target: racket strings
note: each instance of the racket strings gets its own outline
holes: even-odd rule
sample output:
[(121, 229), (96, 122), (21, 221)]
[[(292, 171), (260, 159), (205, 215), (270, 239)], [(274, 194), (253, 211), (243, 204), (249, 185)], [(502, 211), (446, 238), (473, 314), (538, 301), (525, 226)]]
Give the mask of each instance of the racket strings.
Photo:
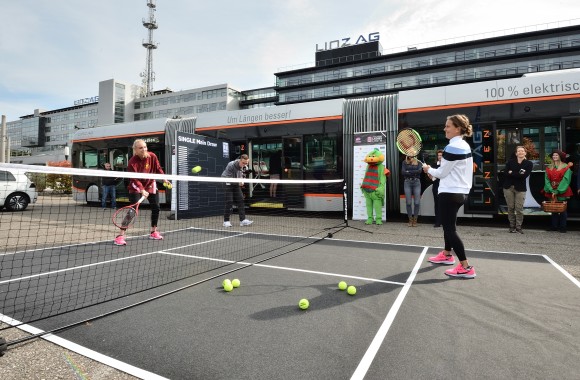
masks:
[(136, 210), (130, 207), (125, 209), (124, 209), (119, 212), (116, 217), (116, 225), (120, 226), (120, 228), (126, 228), (130, 226), (135, 218), (136, 214)]
[(406, 155), (411, 156), (416, 156), (421, 149), (422, 143), (419, 137), (415, 135), (412, 131), (408, 130), (404, 130), (399, 132), (397, 136), (397, 144), (400, 151)]

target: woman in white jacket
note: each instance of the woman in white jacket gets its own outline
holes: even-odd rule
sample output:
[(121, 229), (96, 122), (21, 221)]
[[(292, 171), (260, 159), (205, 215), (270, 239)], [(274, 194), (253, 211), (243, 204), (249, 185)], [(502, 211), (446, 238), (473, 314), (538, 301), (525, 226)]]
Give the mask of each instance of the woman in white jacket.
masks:
[(456, 263), (451, 251), (453, 250), (457, 256), (459, 263), (456, 267), (445, 271), (446, 275), (454, 277), (472, 278), (476, 276), (474, 267), (469, 265), (465, 252), (464, 245), (456, 230), (457, 213), (466, 200), (471, 188), (473, 180), (473, 160), (470, 146), (463, 138), (472, 136), (473, 131), (467, 116), (463, 115), (448, 116), (444, 129), (446, 137), (450, 143), (445, 147), (440, 167), (436, 169), (427, 165), (423, 165), (424, 172), (440, 180), (438, 192), (439, 200), (439, 209), (441, 213), (441, 222), (443, 227), (445, 247), (439, 254), (428, 259), (433, 264), (452, 265)]

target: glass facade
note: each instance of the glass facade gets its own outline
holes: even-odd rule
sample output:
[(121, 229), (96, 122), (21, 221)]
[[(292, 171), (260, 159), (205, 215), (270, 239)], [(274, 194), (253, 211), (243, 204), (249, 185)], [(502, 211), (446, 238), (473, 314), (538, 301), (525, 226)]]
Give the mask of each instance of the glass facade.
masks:
[(339, 64), (329, 67), (304, 69), (288, 72), (277, 73), (276, 88), (279, 97), (278, 104), (282, 104), (341, 97), (366, 96), (383, 93), (396, 92), (400, 90), (520, 76), (527, 73), (580, 68), (580, 27), (573, 27), (564, 32), (546, 31), (525, 36), (513, 36), (492, 41), (482, 40), (459, 44), (455, 47), (443, 46), (425, 51), (417, 50), (384, 56), (364, 62)]
[(31, 117), (33, 118), (23, 119), (21, 123), (21, 141), (23, 147), (40, 147), (45, 145), (45, 127), (46, 119), (42, 117)]
[(125, 118), (125, 85), (120, 83), (115, 83), (115, 94), (114, 117), (114, 123), (122, 123), (126, 121)]

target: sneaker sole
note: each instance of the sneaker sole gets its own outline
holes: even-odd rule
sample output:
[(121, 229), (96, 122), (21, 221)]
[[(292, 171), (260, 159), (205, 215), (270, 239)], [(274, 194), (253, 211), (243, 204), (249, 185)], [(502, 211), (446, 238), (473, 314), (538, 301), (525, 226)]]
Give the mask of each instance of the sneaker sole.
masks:
[(437, 261), (427, 260), (431, 263), (436, 264), (448, 265), (452, 265), (455, 264), (455, 259), (453, 262), (445, 261)]
[(126, 242), (125, 244), (121, 244), (114, 242), (114, 245), (119, 246), (126, 246)]
[(157, 238), (149, 237), (149, 239), (154, 240), (163, 240), (163, 238)]
[(452, 274), (446, 273), (444, 274), (451, 277), (466, 278), (471, 279), (476, 277), (476, 274), (471, 275), (461, 274)]

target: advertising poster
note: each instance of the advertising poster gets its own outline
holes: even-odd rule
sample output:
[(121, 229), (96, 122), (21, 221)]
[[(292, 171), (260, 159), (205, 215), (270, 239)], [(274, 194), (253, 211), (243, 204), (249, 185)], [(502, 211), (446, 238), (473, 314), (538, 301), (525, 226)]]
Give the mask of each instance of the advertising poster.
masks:
[[(224, 140), (182, 132), (176, 132), (175, 168), (178, 175), (195, 176), (220, 177), (229, 161), (229, 143)], [(177, 219), (182, 219), (223, 214), (224, 201), (222, 183), (178, 181), (173, 193), (176, 198), (175, 214)], [(194, 166), (199, 166), (203, 169), (197, 173), (191, 173)]]

